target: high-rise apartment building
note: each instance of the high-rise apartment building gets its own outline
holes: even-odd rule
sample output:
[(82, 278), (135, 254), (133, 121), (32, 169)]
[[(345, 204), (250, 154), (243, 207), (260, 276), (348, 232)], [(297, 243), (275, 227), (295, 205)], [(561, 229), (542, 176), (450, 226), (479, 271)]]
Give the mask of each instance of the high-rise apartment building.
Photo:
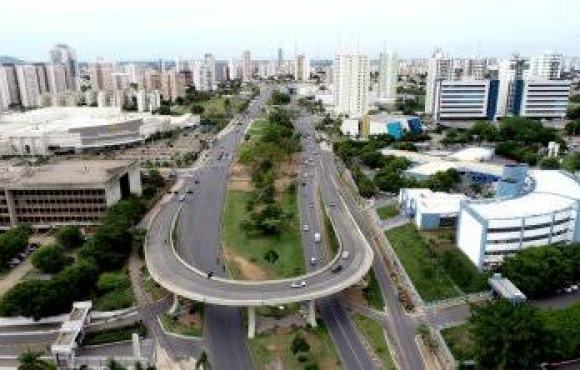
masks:
[(379, 99), (389, 102), (395, 102), (396, 98), (396, 93), (398, 73), (398, 67), (399, 61), (396, 53), (388, 53), (384, 52), (380, 54), (379, 63), (379, 86), (378, 95)]
[(161, 76), (161, 93), (164, 100), (175, 100), (176, 98), (185, 96), (185, 81), (183, 76), (178, 72), (174, 70), (162, 72), (160, 78)]
[(444, 56), (440, 50), (437, 50), (428, 61), (427, 72), (428, 73), (427, 78), (425, 102), (425, 113), (430, 114), (434, 112), (437, 101), (437, 96), (438, 80), (453, 80), (454, 71), (453, 66), (453, 60)]
[(16, 74), (20, 96), (20, 101), (22, 106), (28, 108), (37, 107), (41, 106), (41, 95), (36, 65), (26, 64), (28, 65), (15, 65)]
[(95, 90), (106, 91), (114, 91), (114, 83), (112, 75), (114, 71), (114, 67), (112, 63), (103, 62), (99, 60), (95, 63), (91, 63), (88, 68), (89, 76), (92, 85)]
[(283, 50), (282, 48), (278, 48), (277, 55), (277, 61), (276, 68), (276, 72), (280, 74), (282, 70), (284, 60), (283, 55)]
[(533, 56), (530, 58), (529, 67), (529, 77), (533, 79), (546, 80), (555, 80), (560, 78), (562, 69), (563, 57), (562, 55), (557, 53), (551, 52), (547, 52), (545, 53)]
[(229, 80), (233, 80), (237, 78), (237, 67), (235, 63), (234, 62), (233, 58), (230, 57), (228, 62), (227, 77)]
[(5, 109), (11, 106), (20, 104), (20, 94), (16, 74), (16, 70), (14, 65), (2, 65), (0, 68), (0, 99), (2, 99), (2, 105)]
[(46, 73), (49, 93), (54, 94), (58, 94), (67, 91), (68, 84), (67, 83), (66, 65), (62, 64), (51, 64), (46, 66)]
[(254, 69), (251, 57), (251, 53), (249, 50), (245, 50), (243, 54), (242, 59), (242, 80), (244, 81), (248, 81), (252, 80), (253, 76)]
[(465, 66), (465, 76), (469, 79), (473, 79), (477, 80), (486, 78), (487, 70), (487, 59), (477, 58), (471, 58), (466, 61)]
[(338, 53), (335, 57), (333, 70), (334, 72), (334, 102), (337, 113), (352, 116), (361, 116), (367, 113), (368, 109), (368, 98), (370, 78), (370, 65), (368, 56), (359, 54), (345, 53)]
[(69, 90), (78, 90), (79, 80), (78, 62), (76, 58), (76, 54), (74, 50), (69, 46), (65, 44), (57, 44), (49, 51), (50, 57), (50, 62), (53, 64), (64, 64), (65, 66), (67, 82), (67, 86)]
[(309, 80), (310, 76), (310, 63), (308, 58), (306, 54), (296, 55), (294, 69), (294, 77), (296, 81), (305, 81)]

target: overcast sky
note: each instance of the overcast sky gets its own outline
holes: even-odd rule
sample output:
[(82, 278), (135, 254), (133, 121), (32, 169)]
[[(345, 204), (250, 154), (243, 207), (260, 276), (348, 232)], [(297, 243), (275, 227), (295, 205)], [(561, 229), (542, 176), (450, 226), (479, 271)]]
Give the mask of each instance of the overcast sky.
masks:
[(312, 59), (331, 57), (338, 48), (349, 47), (376, 56), (385, 44), (402, 56), (427, 56), (434, 47), (438, 46), (451, 55), (462, 56), (480, 55), (501, 56), (516, 52), (530, 54), (550, 49), (570, 55), (580, 55), (580, 0), (285, 0), (93, 0), (2, 0), (0, 15), (0, 55), (10, 55), (29, 60), (45, 60), (53, 43), (64, 42), (76, 49), (80, 60), (90, 61), (99, 56), (113, 60), (168, 58), (181, 54), (184, 58), (199, 57), (205, 52), (214, 52), (218, 58), (238, 57), (244, 49), (250, 49), (256, 58), (274, 58), (277, 47), (283, 47), (286, 56), (292, 56), (295, 51), (308, 53)]

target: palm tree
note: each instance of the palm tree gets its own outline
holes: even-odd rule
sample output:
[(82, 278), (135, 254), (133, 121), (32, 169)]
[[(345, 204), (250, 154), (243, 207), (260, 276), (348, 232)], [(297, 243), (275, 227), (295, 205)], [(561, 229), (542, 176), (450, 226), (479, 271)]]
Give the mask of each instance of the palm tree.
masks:
[(56, 370), (56, 366), (50, 362), (49, 362), (40, 358), (44, 354), (41, 352), (33, 352), (29, 350), (28, 351), (19, 355), (18, 359), (20, 364), (17, 370)]

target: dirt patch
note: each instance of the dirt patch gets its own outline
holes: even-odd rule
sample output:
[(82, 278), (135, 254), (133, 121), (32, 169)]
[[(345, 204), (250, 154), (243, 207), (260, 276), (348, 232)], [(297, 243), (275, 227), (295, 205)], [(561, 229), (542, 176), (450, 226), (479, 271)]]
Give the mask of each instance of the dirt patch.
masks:
[(228, 190), (235, 191), (241, 191), (250, 192), (254, 190), (253, 185), (251, 181), (251, 175), (249, 167), (246, 166), (238, 162), (230, 169), (228, 182), (227, 186)]
[(359, 286), (354, 286), (356, 287), (351, 287), (343, 291), (343, 294), (347, 301), (351, 302), (358, 305), (367, 306), (368, 304), (365, 297), (361, 287)]
[(268, 276), (266, 272), (260, 267), (253, 263), (249, 261), (245, 258), (239, 255), (234, 251), (228, 248), (223, 248), (224, 253), (224, 257), (229, 263), (234, 264), (239, 271), (243, 278), (247, 280), (256, 281), (266, 280)]

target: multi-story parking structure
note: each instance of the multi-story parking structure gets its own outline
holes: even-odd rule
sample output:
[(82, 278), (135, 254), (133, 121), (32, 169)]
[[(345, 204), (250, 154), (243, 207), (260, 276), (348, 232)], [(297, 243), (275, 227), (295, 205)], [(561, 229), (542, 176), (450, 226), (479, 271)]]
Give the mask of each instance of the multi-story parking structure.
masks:
[(19, 167), (5, 166), (0, 168), (0, 229), (5, 229), (21, 223), (27, 223), (36, 228), (49, 228), (62, 225), (91, 225), (97, 223), (108, 207), (131, 194), (141, 195), (140, 173), (136, 162), (116, 160), (95, 161), (63, 161), (53, 164), (36, 167)]

